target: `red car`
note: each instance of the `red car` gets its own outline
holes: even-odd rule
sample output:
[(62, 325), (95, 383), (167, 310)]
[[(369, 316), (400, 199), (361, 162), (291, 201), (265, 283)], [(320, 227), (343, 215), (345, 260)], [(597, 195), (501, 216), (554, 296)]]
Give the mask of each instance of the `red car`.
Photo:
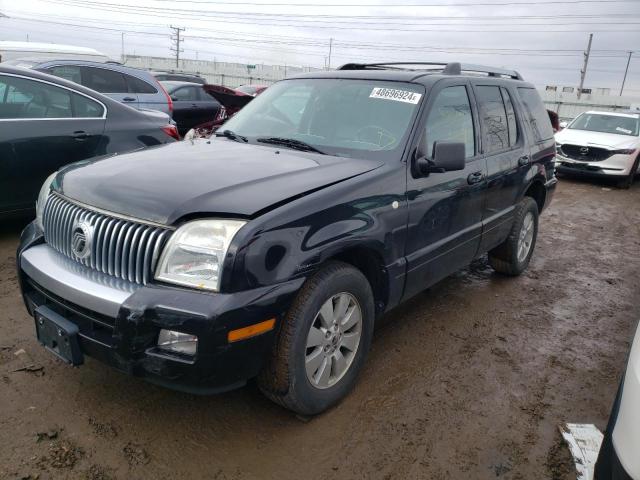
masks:
[(193, 129), (200, 135), (208, 135), (215, 131), (231, 117), (234, 115), (253, 99), (257, 95), (266, 89), (265, 87), (254, 95), (240, 91), (239, 89), (233, 89), (218, 85), (211, 85), (207, 84), (202, 87), (205, 91), (216, 99), (220, 103), (221, 107), (213, 120), (199, 125)]

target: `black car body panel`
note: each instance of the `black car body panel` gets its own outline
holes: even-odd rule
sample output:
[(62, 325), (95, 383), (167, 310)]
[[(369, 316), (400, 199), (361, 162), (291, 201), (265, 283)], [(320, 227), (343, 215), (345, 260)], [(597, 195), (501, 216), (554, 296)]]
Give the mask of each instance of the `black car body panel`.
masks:
[(48, 113), (46, 118), (19, 118), (18, 112), (3, 112), (5, 108), (16, 106), (0, 102), (0, 183), (0, 215), (21, 214), (32, 212), (39, 189), (47, 176), (67, 164), (101, 155), (125, 152), (176, 141), (161, 129), (169, 125), (170, 120), (167, 115), (157, 112), (135, 110), (89, 89), (53, 76), (30, 70), (0, 66), (0, 79), (19, 79), (38, 86), (44, 85), (48, 88), (57, 88), (81, 98), (85, 98), (104, 109), (104, 114), (97, 117), (87, 118), (53, 118)]
[[(274, 204), (379, 167), (381, 162), (342, 159), (335, 157), (264, 146), (248, 145), (220, 139), (179, 142), (165, 148), (103, 158), (85, 165), (72, 165), (63, 172), (59, 181), (59, 193), (95, 207), (158, 223), (170, 225), (185, 217), (220, 214), (250, 217)], [(175, 188), (177, 178), (181, 188)]]
[[(233, 238), (222, 265), (220, 293), (204, 292), (153, 281), (140, 287), (122, 303), (114, 320), (113, 346), (104, 354), (104, 346), (85, 347), (110, 364), (175, 388), (204, 392), (235, 387), (260, 372), (275, 337), (272, 332), (235, 344), (226, 342), (227, 331), (270, 318), (280, 322), (301, 285), (331, 258), (348, 262), (362, 271), (371, 284), (378, 316), (470, 262), (473, 258), (502, 243), (512, 228), (515, 205), (525, 196), (533, 197), (541, 211), (550, 202), (555, 188), (554, 165), (555, 145), (552, 135), (542, 139), (525, 110), (518, 89), (534, 87), (520, 80), (382, 70), (312, 73), (299, 78), (413, 82), (424, 91), (425, 100), (418, 105), (398, 154), (389, 159), (346, 158), (227, 138), (193, 140), (159, 149), (100, 159), (81, 166), (71, 166), (57, 175), (56, 192), (87, 207), (177, 228), (188, 221), (200, 218), (241, 218), (249, 220)], [(475, 149), (468, 157), (463, 170), (416, 175), (411, 165), (436, 95), (448, 87), (461, 87), (468, 97)], [(502, 87), (501, 95), (511, 97), (518, 134), (504, 149), (490, 152), (483, 144), (486, 116), (477, 103), (478, 86)], [(192, 364), (157, 355), (154, 350), (160, 329), (173, 327), (199, 335), (198, 354)], [(44, 301), (35, 294), (23, 264), (29, 249), (43, 242), (42, 232), (33, 224), (26, 232), (17, 256), (24, 296), (30, 311)], [(277, 89), (277, 83), (255, 100), (256, 104)]]

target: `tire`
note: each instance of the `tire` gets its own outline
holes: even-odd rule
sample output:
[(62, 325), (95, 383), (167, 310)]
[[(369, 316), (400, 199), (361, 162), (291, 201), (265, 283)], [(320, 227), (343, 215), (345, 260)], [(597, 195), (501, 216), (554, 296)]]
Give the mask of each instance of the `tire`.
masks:
[[(539, 212), (536, 202), (530, 197), (524, 197), (519, 203), (516, 208), (515, 216), (511, 230), (506, 240), (501, 244), (489, 252), (489, 263), (496, 272), (511, 276), (518, 276), (527, 268), (534, 250), (537, 237)], [(532, 221), (531, 228), (532, 228), (528, 243), (526, 255), (520, 250), (521, 244), (521, 237), (526, 222), (527, 226)], [(525, 242), (527, 233), (525, 231), (523, 240)]]
[[(343, 262), (332, 261), (307, 280), (297, 295), (280, 326), (275, 344), (267, 364), (258, 377), (258, 386), (269, 399), (299, 414), (314, 415), (322, 412), (334, 405), (347, 395), (352, 388), (363, 365), (371, 343), (374, 323), (374, 299), (370, 284), (359, 270)], [(325, 317), (330, 318), (341, 311), (347, 301), (346, 316), (350, 319), (332, 327), (335, 331), (325, 332)], [(358, 328), (346, 326), (356, 318), (359, 307), (361, 320)], [(324, 336), (313, 335), (312, 328), (321, 332)], [(321, 338), (323, 343), (309, 347)], [(359, 331), (359, 340), (355, 346), (355, 336)], [(316, 364), (320, 354), (321, 362), (316, 370)], [(346, 364), (346, 369), (340, 374), (341, 370)], [(331, 364), (327, 375), (326, 367)], [(327, 306), (332, 306), (333, 310), (329, 311)]]
[(638, 172), (638, 168), (640, 160), (640, 154), (636, 159), (631, 169), (631, 173), (626, 177), (622, 180), (618, 182), (618, 188), (625, 189), (629, 189), (632, 185), (634, 181), (635, 177)]

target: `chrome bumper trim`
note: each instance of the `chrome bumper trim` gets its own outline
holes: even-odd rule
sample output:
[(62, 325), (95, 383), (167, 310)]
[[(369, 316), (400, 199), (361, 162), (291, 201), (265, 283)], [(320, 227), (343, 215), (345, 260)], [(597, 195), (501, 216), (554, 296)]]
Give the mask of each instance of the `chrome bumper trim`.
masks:
[(44, 288), (65, 299), (84, 308), (116, 318), (121, 305), (136, 290), (141, 286), (90, 269), (64, 256), (44, 243), (28, 249), (21, 254), (20, 265), (23, 271), (32, 279)]

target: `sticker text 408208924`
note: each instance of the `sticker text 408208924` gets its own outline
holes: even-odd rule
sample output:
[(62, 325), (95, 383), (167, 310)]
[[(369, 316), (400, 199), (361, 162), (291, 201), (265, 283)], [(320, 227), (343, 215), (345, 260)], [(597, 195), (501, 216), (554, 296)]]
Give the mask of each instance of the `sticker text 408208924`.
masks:
[(375, 98), (384, 99), (403, 102), (413, 104), (417, 104), (421, 98), (422, 94), (406, 90), (394, 89), (381, 87), (377, 87), (372, 90), (369, 98)]

